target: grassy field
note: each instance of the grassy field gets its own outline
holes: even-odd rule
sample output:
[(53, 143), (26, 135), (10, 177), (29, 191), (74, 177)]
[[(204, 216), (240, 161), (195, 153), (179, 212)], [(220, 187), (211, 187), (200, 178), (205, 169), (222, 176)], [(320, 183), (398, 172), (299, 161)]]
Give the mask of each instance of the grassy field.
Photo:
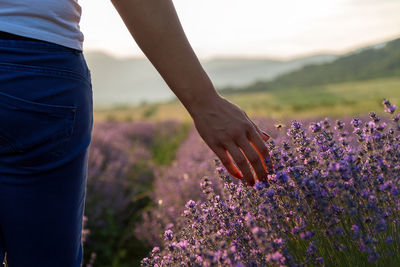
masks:
[[(392, 78), (376, 79), (367, 81), (351, 82), (304, 88), (291, 88), (277, 91), (227, 95), (225, 97), (245, 110), (249, 116), (255, 116), (270, 117), (278, 119), (314, 117), (317, 116), (328, 116), (333, 117), (345, 115), (356, 115), (366, 113), (370, 111), (380, 112), (383, 110), (381, 102), (383, 98), (387, 98), (394, 104), (400, 105), (400, 78), (396, 77)], [(124, 107), (107, 110), (95, 110), (94, 115), (96, 121), (110, 120), (127, 121), (141, 119), (146, 119), (152, 121), (156, 121), (168, 119), (176, 119), (186, 121), (191, 119), (184, 107), (179, 101), (166, 102), (168, 103), (149, 104), (138, 107)]]

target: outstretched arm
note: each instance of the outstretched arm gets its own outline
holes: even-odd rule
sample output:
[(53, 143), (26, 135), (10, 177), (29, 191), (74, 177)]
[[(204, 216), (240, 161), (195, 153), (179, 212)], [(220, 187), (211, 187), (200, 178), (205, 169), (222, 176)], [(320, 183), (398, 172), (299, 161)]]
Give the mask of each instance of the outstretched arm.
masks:
[(263, 141), (268, 139), (254, 123), (249, 119), (244, 111), (218, 94), (208, 76), (202, 67), (187, 38), (182, 27), (175, 9), (172, 0), (111, 0), (132, 36), (143, 52), (160, 74), (169, 87), (183, 104), (193, 119), (197, 130), (204, 141), (216, 154), (229, 172), (237, 178), (242, 178), (240, 173), (227, 154), (228, 151), (236, 163), (248, 184), (253, 185), (255, 180), (245, 157), (250, 161), (260, 181), (267, 177), (264, 159), (270, 155)]

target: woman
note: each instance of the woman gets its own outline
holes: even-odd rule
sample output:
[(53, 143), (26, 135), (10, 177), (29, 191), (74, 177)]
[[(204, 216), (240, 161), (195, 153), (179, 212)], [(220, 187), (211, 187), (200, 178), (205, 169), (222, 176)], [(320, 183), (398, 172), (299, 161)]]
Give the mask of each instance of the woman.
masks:
[[(82, 51), (83, 36), (79, 29), (81, 10), (76, 0), (1, 0), (0, 5), (0, 228), (0, 260), (6, 253), (9, 267), (44, 266), (72, 267), (81, 265), (83, 251), (81, 241), (82, 219), (84, 208), (88, 153), (93, 124), (92, 109), (92, 92), (90, 76)], [(185, 35), (171, 0), (113, 0), (112, 2), (134, 39), (190, 114), (201, 137), (219, 158), (229, 172), (237, 178), (243, 178), (249, 185), (266, 178), (266, 167), (263, 159), (268, 158), (268, 150), (264, 142), (268, 137), (247, 116), (240, 108), (218, 95), (212, 83), (200, 64)], [(258, 177), (253, 176), (246, 158), (250, 161)], [(237, 169), (227, 152), (237, 164)]]

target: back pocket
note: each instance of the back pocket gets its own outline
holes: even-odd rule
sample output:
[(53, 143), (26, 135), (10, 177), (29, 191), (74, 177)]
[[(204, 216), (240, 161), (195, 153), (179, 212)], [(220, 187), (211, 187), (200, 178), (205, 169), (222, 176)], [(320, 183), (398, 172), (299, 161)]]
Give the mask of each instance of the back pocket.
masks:
[(59, 157), (63, 155), (65, 151), (65, 146), (71, 137), (74, 129), (75, 114), (77, 107), (75, 106), (53, 105), (35, 102), (0, 92), (0, 157), (8, 155), (12, 158), (18, 156), (26, 166), (38, 164), (40, 160), (50, 160), (55, 157)]

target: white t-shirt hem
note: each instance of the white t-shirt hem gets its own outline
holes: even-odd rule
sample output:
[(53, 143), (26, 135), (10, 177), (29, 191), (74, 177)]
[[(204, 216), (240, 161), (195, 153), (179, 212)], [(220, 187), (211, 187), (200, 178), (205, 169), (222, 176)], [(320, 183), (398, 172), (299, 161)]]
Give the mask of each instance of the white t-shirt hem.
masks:
[(30, 38), (37, 39), (53, 43), (71, 48), (82, 51), (83, 49), (83, 42), (77, 41), (72, 41), (71, 39), (62, 37), (62, 36), (52, 34), (51, 32), (47, 32), (35, 31), (31, 28), (26, 28), (19, 25), (9, 24), (2, 22), (0, 24), (0, 31), (2, 31)]

